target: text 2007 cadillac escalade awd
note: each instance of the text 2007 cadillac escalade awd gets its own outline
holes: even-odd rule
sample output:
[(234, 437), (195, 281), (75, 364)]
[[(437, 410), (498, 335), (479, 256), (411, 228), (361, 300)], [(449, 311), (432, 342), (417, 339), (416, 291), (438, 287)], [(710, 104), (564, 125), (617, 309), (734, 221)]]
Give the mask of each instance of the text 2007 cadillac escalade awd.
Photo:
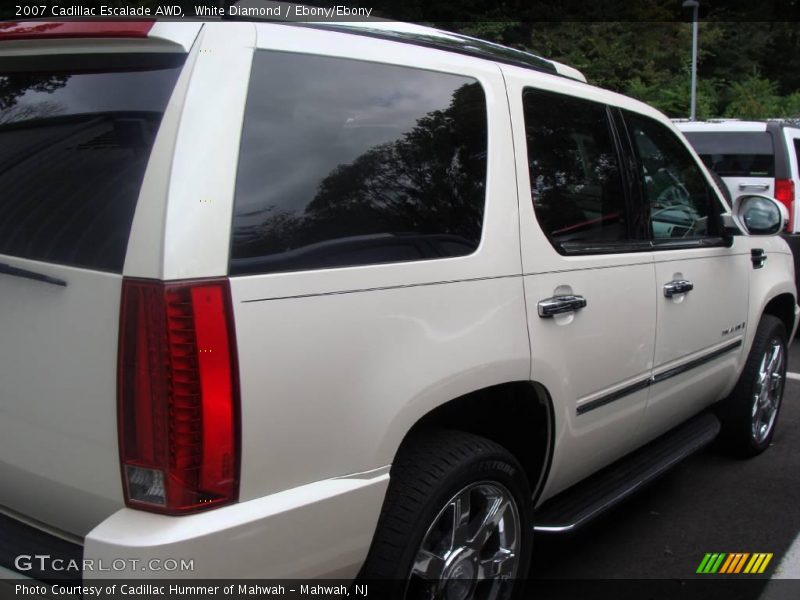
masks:
[[(780, 236), (787, 212), (771, 198), (749, 194), (727, 204), (697, 155), (663, 115), (640, 102), (590, 86), (570, 67), (484, 42), (403, 24), (156, 23), (120, 22), (1, 24), (0, 42), (0, 524), (18, 556), (46, 547), (96, 564), (124, 560), (119, 570), (84, 569), (81, 577), (355, 578), (402, 580), (404, 597), (471, 597), (488, 586), (490, 597), (504, 597), (527, 572), (534, 532), (573, 530), (715, 437), (739, 456), (756, 455), (771, 443), (783, 391), (787, 344), (798, 323), (792, 257)], [(192, 560), (192, 571), (131, 568), (179, 559)], [(3, 564), (37, 578), (51, 574), (3, 556)]]

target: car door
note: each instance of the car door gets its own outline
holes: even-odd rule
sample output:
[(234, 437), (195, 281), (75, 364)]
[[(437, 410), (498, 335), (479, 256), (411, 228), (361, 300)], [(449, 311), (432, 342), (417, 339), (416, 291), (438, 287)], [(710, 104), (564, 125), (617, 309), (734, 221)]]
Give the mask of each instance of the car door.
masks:
[(653, 379), (642, 433), (647, 438), (654, 437), (720, 398), (735, 379), (742, 352), (748, 310), (748, 272), (752, 267), (749, 251), (741, 238), (723, 236), (720, 215), (724, 209), (718, 194), (686, 144), (663, 122), (638, 113), (622, 111), (639, 176), (638, 189), (648, 212), (654, 259), (657, 313)]
[(628, 186), (605, 103), (573, 96), (550, 79), (544, 91), (535, 75), (509, 68), (505, 73), (509, 84), (518, 172), (524, 281), (532, 355), (532, 378), (550, 392), (555, 410), (555, 452), (543, 498), (549, 497), (637, 446), (637, 432), (646, 404), (648, 383), (651, 373), (655, 323), (654, 272), (649, 246), (638, 240), (630, 210)]

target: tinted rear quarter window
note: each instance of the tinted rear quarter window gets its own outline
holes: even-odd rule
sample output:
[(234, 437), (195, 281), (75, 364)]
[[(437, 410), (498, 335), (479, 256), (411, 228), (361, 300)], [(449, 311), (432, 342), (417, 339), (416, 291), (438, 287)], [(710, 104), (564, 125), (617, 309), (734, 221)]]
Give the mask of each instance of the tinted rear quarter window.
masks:
[[(121, 272), (136, 203), (156, 132), (179, 72), (182, 57), (118, 57), (87, 70), (81, 57), (59, 57), (59, 69), (47, 69), (48, 59), (27, 60), (24, 69), (17, 70), (5, 60), (0, 66), (0, 237), (0, 254), (106, 271)], [(117, 62), (126, 64), (124, 68), (115, 67)]]
[(484, 211), (487, 158), (487, 118), (484, 91), (476, 79), (424, 70), (338, 58), (257, 50), (254, 61), (243, 129), (235, 199), (230, 272), (234, 274), (263, 273), (422, 260), (472, 254), (479, 244)]
[(708, 168), (712, 169), (719, 175), (725, 177), (773, 177), (775, 165), (773, 144), (771, 134), (765, 132), (688, 132), (684, 134)]

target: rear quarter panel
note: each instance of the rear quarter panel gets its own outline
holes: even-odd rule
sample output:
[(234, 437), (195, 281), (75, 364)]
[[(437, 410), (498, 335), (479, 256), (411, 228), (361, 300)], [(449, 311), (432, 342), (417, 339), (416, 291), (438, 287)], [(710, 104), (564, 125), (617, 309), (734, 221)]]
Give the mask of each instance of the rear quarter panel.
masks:
[(484, 87), (489, 122), (487, 192), (482, 239), (478, 250), (470, 256), (404, 263), (258, 275), (231, 278), (240, 365), (242, 409), (242, 454), (241, 499), (247, 500), (317, 480), (389, 466), (403, 437), (417, 420), (438, 405), (469, 392), (498, 383), (529, 379), (530, 361), (520, 261), (519, 234), (513, 151), (507, 101), (500, 69), (492, 63), (410, 45), (305, 28), (301, 37), (293, 27), (257, 25), (258, 49), (321, 54), (472, 76)]

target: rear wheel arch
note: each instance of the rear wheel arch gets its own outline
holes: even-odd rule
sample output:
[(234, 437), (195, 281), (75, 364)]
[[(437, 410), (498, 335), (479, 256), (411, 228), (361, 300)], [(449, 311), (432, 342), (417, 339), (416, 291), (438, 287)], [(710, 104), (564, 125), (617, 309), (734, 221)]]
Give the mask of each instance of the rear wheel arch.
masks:
[(522, 466), (535, 498), (542, 491), (553, 454), (554, 416), (551, 398), (545, 387), (536, 382), (519, 381), (504, 383), (474, 391), (441, 404), (418, 419), (406, 434), (398, 447), (398, 451), (409, 438), (426, 429), (445, 429), (462, 431), (486, 438), (507, 449)]
[(791, 335), (794, 326), (795, 312), (794, 314), (795, 300), (793, 295), (789, 293), (782, 293), (770, 299), (763, 310), (763, 314), (768, 314), (776, 317), (782, 321), (786, 329), (787, 335)]
[(473, 598), (478, 589), (492, 598), (520, 597), (518, 581), (526, 578), (532, 553), (533, 507), (529, 500), (531, 493), (524, 470), (512, 454), (494, 441), (463, 431), (431, 428), (412, 431), (400, 449), (393, 465), (394, 475), (390, 484), (370, 549), (359, 575), (363, 580), (384, 582), (381, 597), (411, 599), (440, 597)]

